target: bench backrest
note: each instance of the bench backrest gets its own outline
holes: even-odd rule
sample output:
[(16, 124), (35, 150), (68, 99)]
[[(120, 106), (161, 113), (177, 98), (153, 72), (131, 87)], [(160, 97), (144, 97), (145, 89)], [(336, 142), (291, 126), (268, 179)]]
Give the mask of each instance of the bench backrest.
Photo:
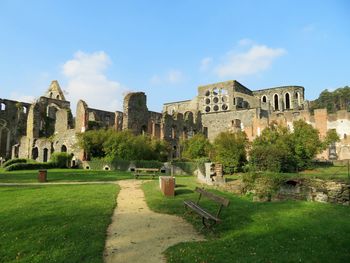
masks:
[(209, 192), (202, 188), (196, 187), (195, 191), (199, 193), (203, 196), (216, 202), (226, 207), (229, 205), (229, 200), (220, 196), (214, 194), (210, 192)]

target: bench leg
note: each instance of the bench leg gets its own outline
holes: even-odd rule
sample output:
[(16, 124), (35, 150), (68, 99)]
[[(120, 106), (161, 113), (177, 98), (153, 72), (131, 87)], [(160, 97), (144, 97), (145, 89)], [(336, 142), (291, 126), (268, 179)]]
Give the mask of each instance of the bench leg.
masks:
[(203, 226), (202, 229), (206, 228), (207, 229), (212, 229), (212, 228), (216, 223), (217, 222), (212, 220), (206, 221), (204, 217), (202, 217), (202, 222)]

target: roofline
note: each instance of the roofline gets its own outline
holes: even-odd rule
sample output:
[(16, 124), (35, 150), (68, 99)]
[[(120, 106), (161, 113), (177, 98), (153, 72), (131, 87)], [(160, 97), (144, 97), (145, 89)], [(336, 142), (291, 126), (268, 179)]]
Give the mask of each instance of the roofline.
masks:
[(184, 100), (182, 101), (177, 101), (173, 102), (163, 103), (163, 105), (166, 105), (178, 103), (188, 102), (192, 100)]

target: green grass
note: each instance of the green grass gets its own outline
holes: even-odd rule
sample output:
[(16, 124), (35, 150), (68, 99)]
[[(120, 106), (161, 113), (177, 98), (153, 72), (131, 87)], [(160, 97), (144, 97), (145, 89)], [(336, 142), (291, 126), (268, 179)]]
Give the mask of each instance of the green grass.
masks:
[[(169, 262), (289, 262), (350, 262), (350, 208), (345, 206), (298, 201), (290, 201), (266, 203), (254, 203), (249, 198), (236, 196), (232, 194), (212, 190), (231, 200), (230, 206), (222, 211), (221, 217), (225, 220), (216, 227), (214, 233), (205, 233), (208, 240), (204, 242), (181, 243), (170, 248), (165, 253)], [(176, 177), (177, 186), (176, 191), (177, 195), (173, 198), (164, 198), (159, 190), (158, 182), (150, 182), (143, 185), (146, 196), (146, 200), (151, 209), (155, 211), (183, 216), (184, 214), (183, 200), (188, 199), (196, 200), (198, 195), (192, 191), (196, 185), (192, 177), (183, 178)], [(201, 229), (201, 218), (189, 215), (184, 217), (198, 229)], [(212, 212), (217, 208), (210, 202), (203, 199), (202, 205)]]
[[(47, 174), (48, 182), (63, 182), (67, 181), (76, 182), (102, 181), (111, 181), (134, 178), (130, 172), (112, 171), (97, 171), (93, 170), (71, 169), (48, 169)], [(0, 183), (20, 183), (37, 182), (38, 172), (37, 170), (32, 170), (18, 171), (6, 172), (2, 169), (0, 172)]]
[(0, 187), (0, 262), (103, 262), (103, 253), (107, 229), (115, 204), (115, 199), (119, 188), (115, 185), (63, 185), (58, 186), (36, 187)]

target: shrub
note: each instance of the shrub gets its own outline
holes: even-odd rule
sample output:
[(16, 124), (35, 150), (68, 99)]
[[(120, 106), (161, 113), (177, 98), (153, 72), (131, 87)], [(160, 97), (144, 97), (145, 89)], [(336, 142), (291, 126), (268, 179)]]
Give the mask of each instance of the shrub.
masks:
[(11, 159), (6, 161), (6, 162), (3, 163), (3, 167), (6, 167), (16, 163), (26, 163), (27, 161), (27, 159), (19, 158), (14, 158), (16, 159)]
[(222, 164), (224, 168), (224, 171), (227, 175), (235, 172), (240, 171), (246, 162), (246, 149), (248, 145), (248, 140), (246, 134), (243, 132), (232, 133), (228, 132), (222, 132), (215, 138), (213, 146), (214, 150), (214, 160)]
[(208, 157), (210, 149), (211, 149), (211, 145), (208, 139), (202, 134), (198, 133), (191, 138), (187, 140), (185, 140), (181, 142), (182, 154), (183, 157), (192, 160), (204, 157)]
[(53, 167), (60, 168), (67, 168), (71, 165), (69, 165), (72, 158), (72, 155), (64, 152), (56, 152), (51, 155), (50, 162), (51, 163)]
[(54, 168), (54, 165), (51, 163), (50, 162), (46, 163), (40, 163), (34, 162), (32, 163), (15, 163), (6, 167), (5, 169), (6, 171), (23, 170), (44, 169), (47, 169)]
[(180, 168), (187, 174), (192, 175), (194, 172), (198, 167), (198, 163), (196, 162), (173, 162), (173, 165)]
[(136, 167), (139, 168), (156, 168), (160, 169), (163, 165), (163, 162), (161, 162), (153, 160), (136, 160), (138, 161), (134, 161)]

